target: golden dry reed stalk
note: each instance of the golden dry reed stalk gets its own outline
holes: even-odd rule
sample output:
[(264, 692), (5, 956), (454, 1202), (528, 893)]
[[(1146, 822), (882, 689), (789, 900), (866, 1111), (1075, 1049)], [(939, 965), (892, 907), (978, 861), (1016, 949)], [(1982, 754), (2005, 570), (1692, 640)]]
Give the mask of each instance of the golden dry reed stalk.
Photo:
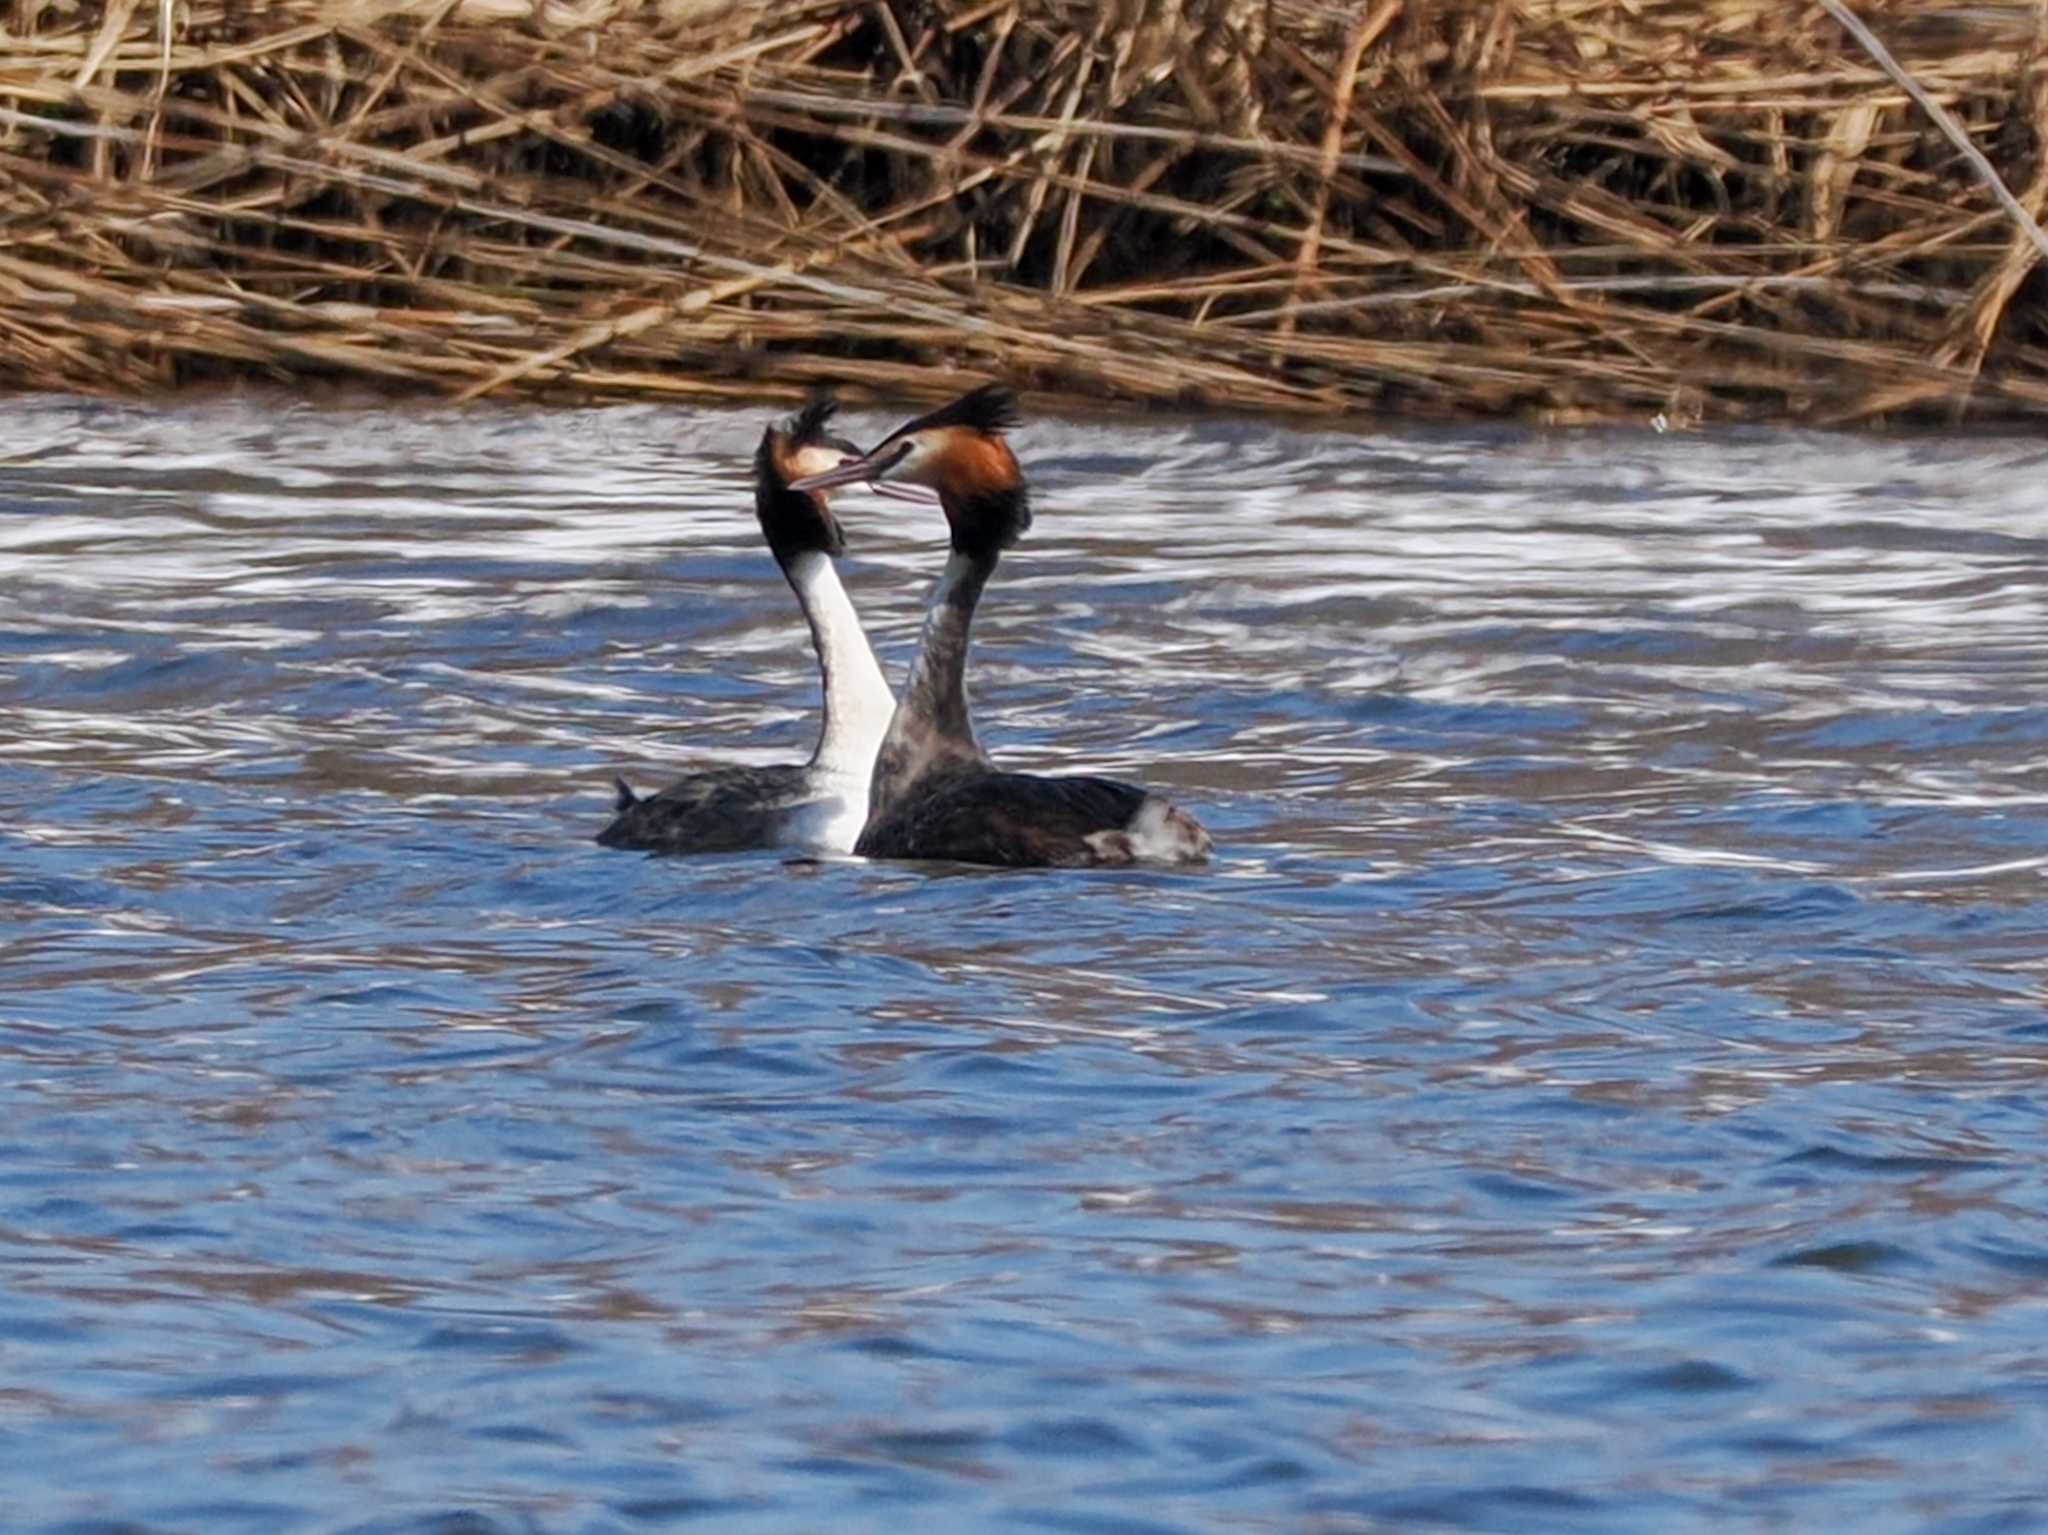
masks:
[(804, 0), (772, 4), (496, 0), (0, 0), (0, 385), (141, 393), (214, 378), (357, 379), (462, 397), (788, 394), (819, 380), (898, 395), (940, 395), (972, 373), (1059, 395), (1289, 413), (1878, 419), (2010, 416), (2048, 410), (2048, 280), (2037, 265), (2048, 174), (2048, 0), (1931, 7), (1914, 0), (1115, 0)]

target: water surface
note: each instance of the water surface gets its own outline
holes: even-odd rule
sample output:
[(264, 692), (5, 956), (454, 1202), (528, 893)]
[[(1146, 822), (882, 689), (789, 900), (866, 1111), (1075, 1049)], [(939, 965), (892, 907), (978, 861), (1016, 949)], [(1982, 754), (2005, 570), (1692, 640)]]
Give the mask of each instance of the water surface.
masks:
[[(313, 409), (232, 397), (163, 409), (17, 399), (0, 414), (0, 1478), (10, 1533), (464, 1535), (678, 1530), (1301, 1531), (2009, 1531), (2048, 1528), (2048, 1199), (2041, 1087), (2048, 1060), (2048, 451), (2038, 441), (1483, 431), (1302, 435), (1241, 423), (1036, 423), (1019, 437), (1040, 516), (989, 592), (974, 667), (982, 738), (1008, 765), (1118, 772), (1170, 789), (1218, 838), (1206, 873), (955, 872), (753, 855), (669, 862), (595, 848), (615, 770), (650, 788), (691, 763), (801, 756), (815, 685), (791, 602), (754, 535), (745, 473), (765, 412)], [(940, 543), (933, 513), (849, 495), (850, 583), (892, 671), (905, 662)]]

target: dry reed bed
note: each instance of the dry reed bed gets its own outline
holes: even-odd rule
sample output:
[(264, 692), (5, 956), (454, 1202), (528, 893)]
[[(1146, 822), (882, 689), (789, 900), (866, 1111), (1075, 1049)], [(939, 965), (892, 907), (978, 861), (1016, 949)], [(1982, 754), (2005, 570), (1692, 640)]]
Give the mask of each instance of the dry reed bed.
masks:
[[(1795, 0), (1371, 0), (1341, 6), (1244, 0), (805, 0), (769, 5), (451, 0), (0, 1), (0, 384), (141, 392), (222, 375), (363, 377), (462, 396), (537, 391), (568, 397), (781, 392), (824, 378), (905, 394), (952, 387), (938, 367), (1001, 375), (1048, 392), (1292, 412), (1796, 414), (1825, 420), (2048, 408), (2048, 341), (2036, 244), (1931, 118), (1822, 5)], [(2048, 197), (2048, 0), (1930, 9), (1914, 0), (1857, 0), (1856, 9), (2038, 220)]]

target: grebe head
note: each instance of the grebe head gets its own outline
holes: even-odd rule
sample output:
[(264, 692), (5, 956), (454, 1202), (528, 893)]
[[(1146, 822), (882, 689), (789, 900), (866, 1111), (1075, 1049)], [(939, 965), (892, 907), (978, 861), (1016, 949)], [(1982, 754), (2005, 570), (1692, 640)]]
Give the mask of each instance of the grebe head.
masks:
[(803, 553), (818, 552), (834, 557), (844, 554), (844, 537), (821, 491), (814, 488), (797, 489), (796, 482), (817, 478), (863, 457), (858, 446), (825, 430), (838, 405), (829, 393), (814, 393), (788, 422), (770, 425), (764, 432), (755, 459), (756, 509), (762, 532), (776, 558), (785, 564)]
[(857, 463), (846, 463), (797, 482), (803, 489), (819, 489), (863, 479), (879, 490), (891, 485), (921, 485), (937, 492), (951, 528), (953, 548), (961, 553), (992, 555), (1016, 543), (1032, 523), (1028, 493), (1022, 472), (1003, 435), (1019, 423), (1015, 395), (1001, 384), (984, 384), (944, 406), (901, 425)]

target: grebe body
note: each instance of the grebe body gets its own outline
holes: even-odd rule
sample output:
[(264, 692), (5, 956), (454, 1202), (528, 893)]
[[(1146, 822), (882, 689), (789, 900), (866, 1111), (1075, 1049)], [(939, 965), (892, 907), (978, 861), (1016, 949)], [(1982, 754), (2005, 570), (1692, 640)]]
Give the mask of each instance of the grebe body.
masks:
[(872, 767), (896, 704), (833, 562), (844, 550), (844, 538), (821, 491), (793, 489), (792, 482), (861, 459), (858, 447), (825, 431), (836, 405), (827, 397), (815, 397), (788, 423), (765, 430), (755, 461), (756, 511), (763, 535), (806, 617), (823, 678), (822, 722), (818, 742), (807, 763), (759, 767), (731, 766), (694, 773), (651, 796), (641, 797), (619, 780), (613, 820), (596, 838), (604, 846), (664, 853), (705, 853), (788, 846), (827, 852), (850, 852), (866, 819)]

